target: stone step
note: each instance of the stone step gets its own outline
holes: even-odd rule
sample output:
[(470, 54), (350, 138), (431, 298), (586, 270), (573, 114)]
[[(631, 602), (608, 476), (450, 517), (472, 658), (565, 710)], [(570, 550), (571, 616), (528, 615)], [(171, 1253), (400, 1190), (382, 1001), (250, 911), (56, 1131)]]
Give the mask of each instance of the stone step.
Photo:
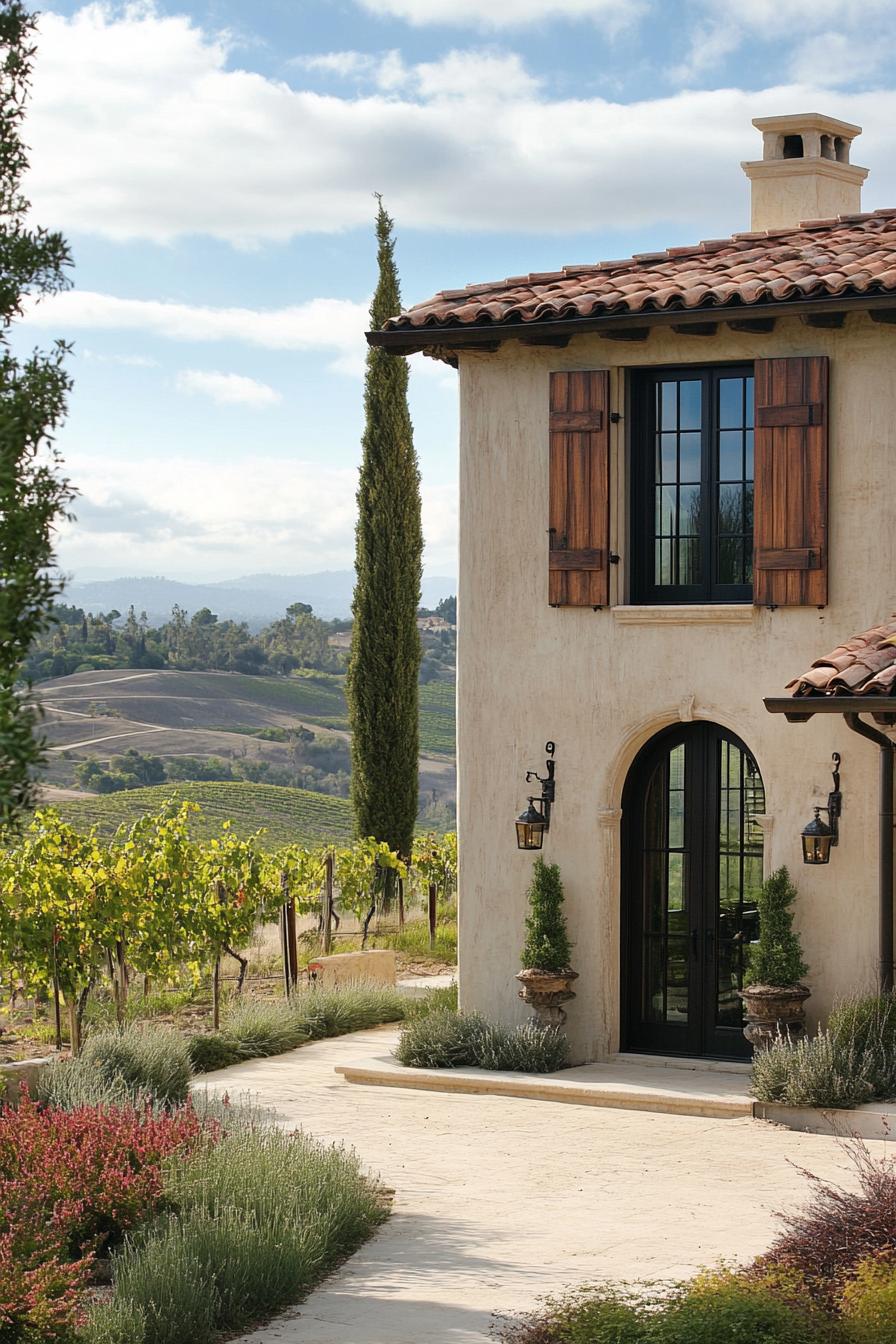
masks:
[(347, 1082), (369, 1086), (394, 1087), (437, 1092), (503, 1096), (620, 1109), (732, 1119), (752, 1116), (752, 1102), (742, 1075), (707, 1070), (660, 1070), (654, 1067), (615, 1062), (582, 1066), (547, 1075), (490, 1071), (473, 1068), (449, 1069), (420, 1069), (403, 1067), (393, 1057), (381, 1056), (335, 1067)]

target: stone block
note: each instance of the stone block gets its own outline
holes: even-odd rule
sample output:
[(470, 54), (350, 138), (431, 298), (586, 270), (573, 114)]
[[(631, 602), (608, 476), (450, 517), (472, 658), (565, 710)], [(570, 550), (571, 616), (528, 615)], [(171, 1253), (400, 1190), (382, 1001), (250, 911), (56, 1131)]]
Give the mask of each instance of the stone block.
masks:
[(0, 1066), (0, 1083), (2, 1083), (2, 1100), (11, 1105), (15, 1105), (18, 1101), (23, 1082), (33, 1092), (35, 1083), (40, 1072), (51, 1064), (53, 1057), (41, 1058), (7, 1062)]
[(396, 985), (396, 967), (395, 954), (392, 949), (372, 949), (363, 951), (318, 957), (308, 964), (309, 975), (319, 986), (331, 988), (360, 983)]

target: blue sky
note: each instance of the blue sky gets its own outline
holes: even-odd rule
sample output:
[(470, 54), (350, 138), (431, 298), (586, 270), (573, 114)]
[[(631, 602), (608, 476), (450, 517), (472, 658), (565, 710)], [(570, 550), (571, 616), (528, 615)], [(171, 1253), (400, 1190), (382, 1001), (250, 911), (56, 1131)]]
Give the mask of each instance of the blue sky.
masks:
[[(66, 231), (76, 257), (75, 290), (31, 309), (19, 333), (23, 346), (61, 336), (74, 341), (72, 410), (59, 442), (79, 495), (77, 519), (59, 538), (60, 564), (81, 579), (132, 573), (215, 579), (255, 572), (293, 573), (350, 566), (362, 406), (365, 314), (374, 280), (373, 193), (380, 190), (396, 222), (403, 297), (409, 303), (466, 283), (717, 237), (748, 226), (748, 190), (738, 163), (760, 153), (751, 117), (818, 109), (864, 125), (852, 157), (872, 170), (864, 195), (866, 209), (896, 203), (896, 5), (886, 0), (560, 0), (209, 0), (205, 3), (82, 4), (46, 3), (27, 134), (33, 167), (27, 186), (39, 222)], [(427, 572), (452, 575), (456, 567), (456, 375), (419, 355), (412, 362), (412, 410), (423, 477)]]

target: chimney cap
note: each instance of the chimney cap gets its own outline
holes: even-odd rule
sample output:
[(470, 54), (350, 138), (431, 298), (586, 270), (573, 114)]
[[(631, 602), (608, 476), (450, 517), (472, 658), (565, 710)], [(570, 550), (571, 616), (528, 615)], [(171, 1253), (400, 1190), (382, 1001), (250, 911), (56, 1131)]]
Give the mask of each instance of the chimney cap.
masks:
[(862, 127), (827, 115), (815, 112), (771, 117), (761, 117), (752, 119), (752, 126), (764, 133), (776, 133), (784, 135), (790, 133), (798, 133), (802, 130), (813, 130), (821, 133), (836, 135), (851, 140), (862, 133)]

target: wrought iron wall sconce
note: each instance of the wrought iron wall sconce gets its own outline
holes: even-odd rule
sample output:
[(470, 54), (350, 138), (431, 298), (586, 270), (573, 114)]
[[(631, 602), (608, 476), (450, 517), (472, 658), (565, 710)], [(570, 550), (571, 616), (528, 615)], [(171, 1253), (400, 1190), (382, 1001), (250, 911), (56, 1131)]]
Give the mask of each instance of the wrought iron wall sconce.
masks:
[(517, 847), (523, 850), (541, 850), (543, 843), (543, 838), (550, 825), (551, 807), (555, 800), (554, 761), (555, 743), (549, 740), (545, 745), (545, 751), (547, 755), (545, 778), (532, 771), (527, 771), (525, 776), (526, 784), (534, 781), (541, 785), (541, 797), (529, 796), (527, 809), (516, 819)]
[[(837, 751), (832, 754), (833, 768), (832, 772), (833, 788), (829, 794), (827, 807), (815, 806), (814, 817), (802, 831), (803, 863), (810, 865), (829, 864), (831, 847), (838, 844), (839, 834), (839, 819), (842, 809), (842, 795), (840, 789), (840, 770), (841, 756)], [(828, 822), (821, 821), (820, 814), (824, 810), (828, 815)]]

